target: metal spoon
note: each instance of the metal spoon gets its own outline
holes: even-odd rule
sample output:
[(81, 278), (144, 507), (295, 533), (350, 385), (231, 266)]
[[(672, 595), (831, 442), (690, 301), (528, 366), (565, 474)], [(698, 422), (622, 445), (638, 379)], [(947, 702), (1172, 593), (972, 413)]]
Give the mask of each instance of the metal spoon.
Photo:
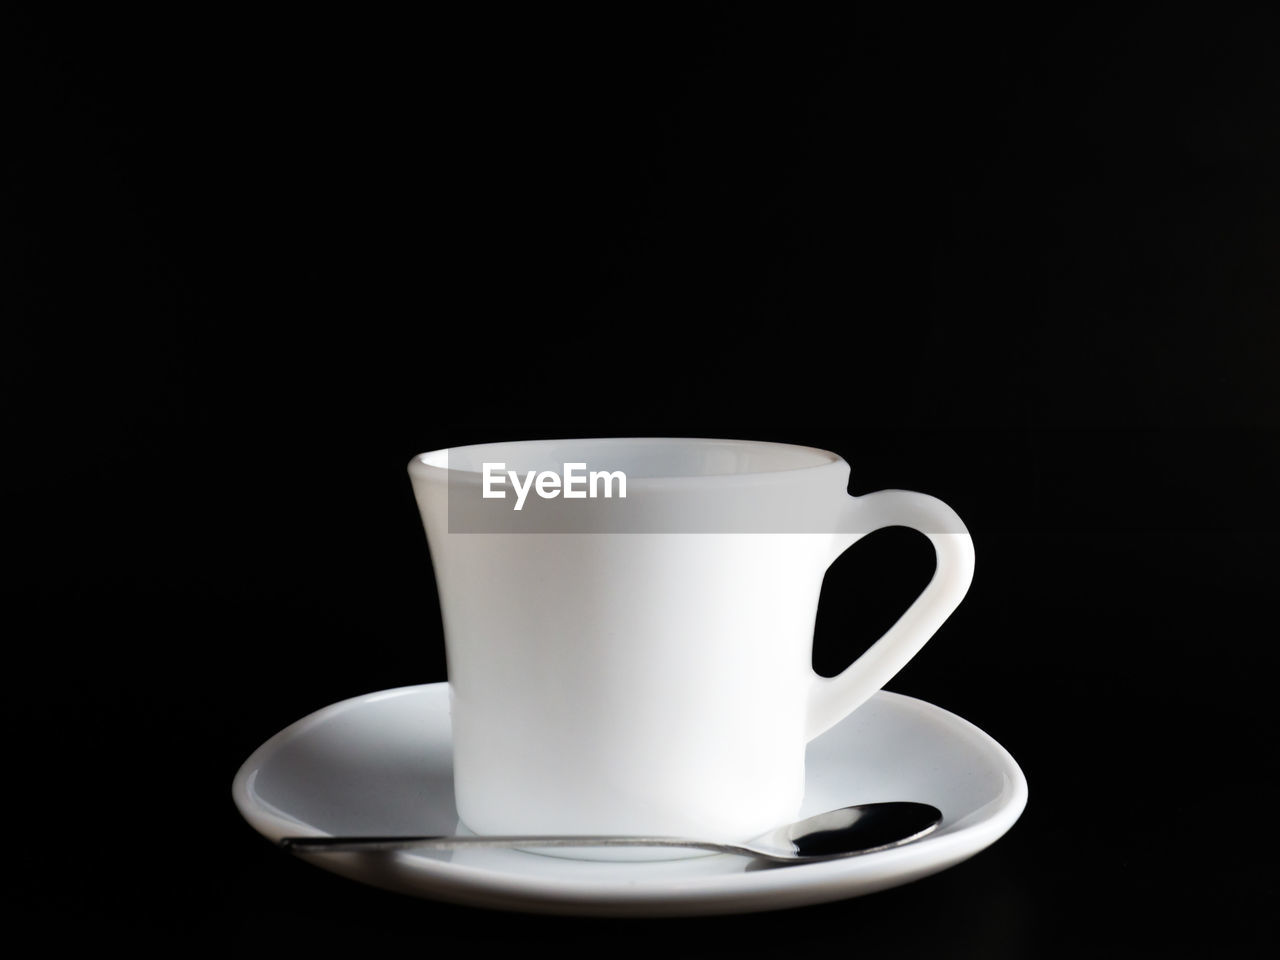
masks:
[(474, 847), (679, 847), (742, 855), (777, 862), (795, 863), (841, 858), (889, 849), (921, 838), (936, 828), (943, 814), (933, 806), (912, 802), (884, 802), (850, 806), (826, 812), (777, 828), (745, 844), (731, 844), (673, 837), (587, 835), (539, 836), (284, 837), (278, 842), (282, 848), (300, 852), (353, 852)]

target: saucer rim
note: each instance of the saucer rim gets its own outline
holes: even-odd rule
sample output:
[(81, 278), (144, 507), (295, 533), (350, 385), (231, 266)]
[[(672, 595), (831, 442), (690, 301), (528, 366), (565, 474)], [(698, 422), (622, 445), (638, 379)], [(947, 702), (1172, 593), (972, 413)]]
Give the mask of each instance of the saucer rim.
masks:
[[(847, 898), (898, 885), (950, 868), (993, 844), (1011, 828), (1025, 809), (1029, 791), (1024, 773), (1007, 749), (975, 724), (928, 701), (881, 689), (868, 702), (885, 701), (928, 715), (973, 737), (1000, 761), (1005, 781), (998, 797), (983, 807), (981, 820), (935, 833), (911, 844), (853, 858), (792, 865), (784, 869), (670, 878), (649, 884), (621, 877), (617, 880), (527, 876), (489, 867), (454, 863), (408, 852), (394, 853), (397, 877), (382, 883), (367, 874), (365, 854), (296, 854), (322, 868), (361, 882), (403, 893), (461, 904), (531, 912), (645, 916), (722, 913), (781, 908)], [(343, 699), (316, 710), (287, 725), (256, 748), (236, 771), (231, 792), (236, 808), (254, 830), (273, 843), (286, 835), (326, 836), (325, 832), (293, 819), (254, 794), (253, 785), (259, 771), (281, 745), (344, 712), (388, 698), (418, 695), (448, 697), (447, 680), (385, 689)], [(617, 862), (621, 875), (634, 864)]]

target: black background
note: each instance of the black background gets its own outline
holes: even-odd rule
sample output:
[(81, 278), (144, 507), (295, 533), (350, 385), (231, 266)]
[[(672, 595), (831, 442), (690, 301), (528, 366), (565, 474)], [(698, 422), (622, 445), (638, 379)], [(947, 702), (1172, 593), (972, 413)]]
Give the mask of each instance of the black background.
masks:
[[(872, 956), (1028, 956), (1189, 951), (1275, 939), (1268, 779), (1275, 773), (1274, 512), (1280, 420), (1280, 17), (1260, 9), (929, 9), (703, 5), (501, 8), (411, 16), (365, 10), (267, 15), (254, 7), (10, 14), (5, 29), (4, 371), (9, 834), (55, 842), (19, 846), (20, 915), (53, 936), (330, 945), (334, 942), (677, 949), (715, 939), (738, 952), (828, 942)], [(440, 905), (367, 889), (276, 853), (238, 817), (229, 796), (236, 767), (269, 734), (333, 700), (445, 676), (434, 584), (404, 465), (418, 451), (491, 439), (595, 435), (726, 436), (816, 444), (850, 460), (854, 494), (887, 487), (927, 490), (952, 504), (975, 535), (978, 571), (967, 601), (891, 686), (973, 720), (1008, 747), (1030, 780), (1029, 808), (1001, 842), (953, 870), (873, 897), (752, 917), (633, 921), (540, 918)], [(831, 674), (888, 626), (932, 570), (928, 545), (903, 530), (875, 533), (832, 568), (819, 617), (814, 664)]]

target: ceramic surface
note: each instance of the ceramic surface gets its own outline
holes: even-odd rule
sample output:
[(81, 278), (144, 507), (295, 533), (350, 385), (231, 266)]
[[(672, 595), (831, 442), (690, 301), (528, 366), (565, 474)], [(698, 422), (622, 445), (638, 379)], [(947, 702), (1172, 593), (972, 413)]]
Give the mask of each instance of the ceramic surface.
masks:
[[(730, 913), (784, 908), (857, 896), (908, 882), (951, 867), (992, 844), (1012, 826), (1026, 805), (1028, 784), (1007, 750), (968, 721), (920, 700), (881, 690), (850, 716), (808, 744), (803, 816), (862, 801), (911, 800), (934, 804), (945, 817), (936, 832), (907, 846), (844, 860), (765, 868), (754, 861), (725, 854), (658, 862), (589, 862), (514, 850), (471, 850), (305, 855), (317, 865), (352, 879), (407, 894), (483, 907), (564, 914), (652, 916)], [(242, 766), (233, 783), (233, 800), (251, 825), (273, 842), (284, 835), (441, 834), (461, 832), (454, 798), (448, 684), (440, 683), (385, 691), (340, 702), (298, 721), (263, 744)]]
[[(919, 651), (965, 596), (974, 572), (973, 542), (955, 512), (934, 497), (898, 489), (850, 497), (848, 464), (835, 453), (787, 444), (682, 438), (620, 438), (496, 443), (438, 451), (414, 458), (408, 470), (428, 537), (442, 614), (451, 694), (458, 812), (468, 827), (483, 834), (691, 835), (728, 842), (742, 841), (798, 816), (805, 787), (805, 744), (867, 700)], [(886, 634), (838, 677), (822, 678), (811, 669), (814, 622), (826, 570), (847, 548), (871, 530), (896, 525), (915, 527), (931, 540), (938, 570), (921, 595)], [(517, 477), (555, 473), (572, 465), (626, 474), (626, 498), (543, 499), (532, 493), (516, 511), (514, 499), (484, 498), (486, 465), (499, 464)]]

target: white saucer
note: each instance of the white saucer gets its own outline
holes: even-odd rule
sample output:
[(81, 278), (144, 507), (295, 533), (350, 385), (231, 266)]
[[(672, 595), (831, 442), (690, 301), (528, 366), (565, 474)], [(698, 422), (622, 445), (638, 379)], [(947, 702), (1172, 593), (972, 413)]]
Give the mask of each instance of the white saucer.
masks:
[[(992, 844), (1014, 824), (1027, 802), (1026, 778), (1008, 752), (973, 724), (926, 702), (882, 690), (844, 721), (809, 744), (804, 816), (853, 803), (909, 799), (934, 804), (945, 816), (936, 832), (909, 845), (849, 859), (767, 868), (745, 858), (723, 855), (654, 862), (581, 861), (511, 850), (483, 849), (385, 854), (306, 854), (315, 864), (354, 879), (407, 894), (477, 906), (544, 913), (647, 916), (730, 913), (783, 908), (847, 898), (906, 883), (953, 866)], [(447, 683), (388, 690), (336, 703), (293, 724), (260, 746), (241, 767), (232, 786), (235, 803), (252, 826), (272, 841), (286, 835), (445, 834), (461, 832), (453, 800)]]

